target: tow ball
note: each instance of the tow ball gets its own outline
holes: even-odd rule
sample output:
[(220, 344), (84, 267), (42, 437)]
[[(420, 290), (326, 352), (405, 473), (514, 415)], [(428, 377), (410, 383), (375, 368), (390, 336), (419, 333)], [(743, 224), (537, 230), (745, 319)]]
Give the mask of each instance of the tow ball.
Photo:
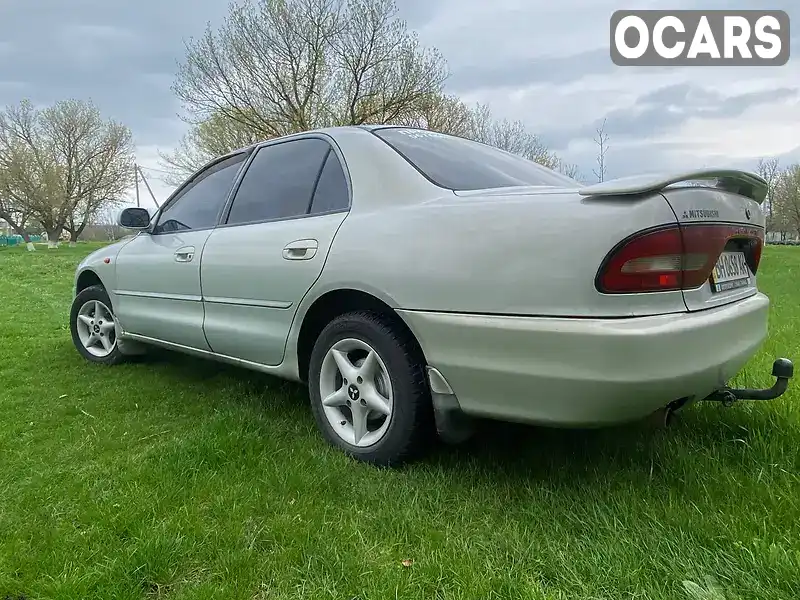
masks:
[(777, 379), (771, 388), (756, 389), (723, 387), (715, 391), (704, 399), (708, 401), (716, 401), (721, 402), (724, 406), (729, 407), (738, 400), (771, 400), (777, 398), (786, 392), (789, 381), (793, 376), (793, 365), (792, 361), (786, 358), (778, 358), (773, 362), (772, 375)]

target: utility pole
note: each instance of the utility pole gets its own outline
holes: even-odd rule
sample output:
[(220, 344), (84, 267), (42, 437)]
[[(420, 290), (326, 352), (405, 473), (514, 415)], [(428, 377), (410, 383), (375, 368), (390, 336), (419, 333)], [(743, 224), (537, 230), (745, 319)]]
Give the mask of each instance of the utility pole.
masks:
[[(146, 178), (140, 167), (136, 167), (138, 168), (138, 172), (141, 176), (142, 180), (144, 183), (153, 201), (157, 208), (161, 208), (155, 196), (152, 191)], [(138, 186), (137, 191), (138, 193)]]
[(134, 173), (136, 185), (135, 184), (136, 196), (136, 204), (137, 208), (140, 208), (139, 179), (138, 176), (139, 172), (139, 168), (137, 163), (134, 163)]

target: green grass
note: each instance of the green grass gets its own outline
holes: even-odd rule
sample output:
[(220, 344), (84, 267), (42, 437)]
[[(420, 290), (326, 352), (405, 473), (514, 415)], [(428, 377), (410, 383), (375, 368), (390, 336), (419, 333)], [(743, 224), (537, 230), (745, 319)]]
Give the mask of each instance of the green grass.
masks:
[[(72, 348), (67, 321), (73, 269), (88, 247), (31, 252), (11, 248), (0, 254), (0, 598), (110, 599), (114, 598), (325, 599), (463, 598), (534, 599), (795, 599), (800, 597), (800, 387), (771, 403), (689, 407), (674, 429), (662, 433), (640, 424), (595, 432), (559, 431), (493, 423), (463, 448), (440, 448), (425, 462), (391, 472), (355, 463), (326, 445), (316, 432), (303, 387), (223, 365), (165, 353), (141, 363), (108, 368), (87, 364)], [(767, 385), (774, 356), (800, 358), (800, 250), (772, 246), (766, 249), (760, 286), (773, 298), (770, 339), (739, 378), (739, 383)], [(715, 596), (689, 593), (687, 580), (703, 587), (710, 576), (722, 592)]]

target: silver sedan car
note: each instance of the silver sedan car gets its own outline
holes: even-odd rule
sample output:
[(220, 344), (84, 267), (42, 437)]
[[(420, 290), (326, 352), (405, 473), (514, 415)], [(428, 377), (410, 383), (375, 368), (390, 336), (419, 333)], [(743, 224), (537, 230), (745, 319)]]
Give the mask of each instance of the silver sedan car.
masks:
[(454, 443), (469, 436), (477, 417), (568, 427), (603, 426), (671, 412), (694, 400), (770, 399), (784, 392), (793, 367), (785, 358), (774, 362), (775, 385), (764, 390), (732, 389), (726, 384), (756, 352), (767, 334), (768, 298), (756, 287), (765, 231), (765, 181), (752, 173), (724, 170), (639, 176), (586, 186), (532, 162), (484, 144), (424, 130), (389, 126), (327, 128), (272, 140), (225, 155), (205, 166), (178, 188), (153, 217), (143, 208), (127, 208), (119, 222), (137, 234), (90, 254), (77, 268), (70, 321), (74, 346), (89, 361), (113, 365), (154, 345), (235, 364), (308, 384), (313, 414), (324, 437), (351, 455), (374, 464), (395, 465), (419, 454), (438, 436)]

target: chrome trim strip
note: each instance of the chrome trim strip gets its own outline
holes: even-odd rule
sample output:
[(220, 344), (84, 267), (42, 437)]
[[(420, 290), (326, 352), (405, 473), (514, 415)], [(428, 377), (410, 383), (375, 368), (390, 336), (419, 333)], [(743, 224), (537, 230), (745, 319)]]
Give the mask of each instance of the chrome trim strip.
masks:
[(202, 302), (202, 296), (172, 294), (149, 292), (142, 292), (126, 290), (114, 290), (114, 294), (121, 296), (136, 297), (169, 300), (183, 301), (198, 302)]
[(115, 290), (113, 293), (119, 296), (123, 296), (169, 300), (195, 302), (206, 302), (216, 304), (224, 304), (231, 305), (278, 309), (284, 310), (291, 308), (293, 302), (279, 301), (261, 300), (220, 297), (208, 297), (204, 298), (200, 296), (172, 294), (149, 292), (142, 292), (126, 290)]

